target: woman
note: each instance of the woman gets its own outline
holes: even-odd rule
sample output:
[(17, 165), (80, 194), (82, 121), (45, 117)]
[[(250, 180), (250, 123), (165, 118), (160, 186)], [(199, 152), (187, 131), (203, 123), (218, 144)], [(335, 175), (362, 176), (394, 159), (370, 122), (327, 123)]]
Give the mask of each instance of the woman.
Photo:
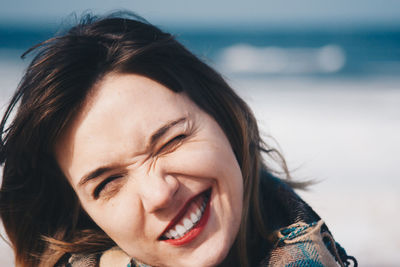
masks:
[[(169, 266), (275, 266), (303, 264), (348, 266), (350, 258), (333, 239), (328, 229), (320, 219), (293, 191), (288, 183), (272, 176), (273, 169), (262, 162), (260, 153), (265, 152), (267, 157), (280, 163), (286, 176), (290, 178), (283, 159), (276, 150), (268, 148), (260, 138), (255, 118), (248, 107), (216, 72), (188, 51), (169, 34), (138, 18), (133, 19), (112, 16), (101, 19), (89, 17), (63, 35), (50, 39), (35, 47), (38, 51), (12, 99), (1, 124), (2, 134), (1, 160), (4, 164), (2, 189), (0, 195), (2, 220), (14, 250), (17, 266), (121, 266), (132, 265)], [(15, 118), (8, 124), (9, 115), (15, 111)]]

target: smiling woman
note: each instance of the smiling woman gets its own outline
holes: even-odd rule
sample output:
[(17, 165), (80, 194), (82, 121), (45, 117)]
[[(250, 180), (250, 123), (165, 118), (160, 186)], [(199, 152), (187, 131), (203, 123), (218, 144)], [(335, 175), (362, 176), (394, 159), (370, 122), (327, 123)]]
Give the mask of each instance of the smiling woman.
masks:
[(108, 74), (93, 87), (92, 95), (88, 98), (79, 112), (56, 144), (55, 154), (61, 169), (77, 194), (83, 208), (98, 225), (122, 250), (140, 260), (152, 263), (158, 266), (167, 263), (173, 266), (186, 266), (203, 258), (206, 266), (215, 265), (224, 259), (233, 243), (240, 224), (243, 191), (241, 171), (228, 140), (219, 126), (209, 115), (200, 109), (183, 93), (175, 93), (164, 86), (148, 78), (134, 74)]
[[(348, 266), (351, 257), (335, 242), (327, 227), (315, 212), (297, 196), (292, 187), (301, 187), (300, 183), (291, 182), (283, 158), (260, 139), (255, 119), (248, 107), (216, 72), (193, 55), (171, 36), (139, 18), (125, 17), (87, 18), (64, 34), (46, 41), (36, 47), (38, 51), (19, 86), (2, 120), (1, 160), (4, 164), (2, 188), (0, 194), (2, 220), (14, 250), (17, 266), (116, 266), (137, 265), (166, 266), (278, 266), (303, 264)], [(272, 168), (262, 161), (261, 152), (281, 164), (286, 181), (274, 177)], [(15, 117), (8, 123), (10, 115), (18, 105)]]

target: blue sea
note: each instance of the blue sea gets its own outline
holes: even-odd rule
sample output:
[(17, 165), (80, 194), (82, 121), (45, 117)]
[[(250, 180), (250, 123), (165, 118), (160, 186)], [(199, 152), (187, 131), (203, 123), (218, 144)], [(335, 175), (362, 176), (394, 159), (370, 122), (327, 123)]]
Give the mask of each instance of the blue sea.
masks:
[[(321, 29), (316, 28), (291, 30), (287, 28), (265, 29), (261, 27), (247, 29), (243, 28), (234, 29), (224, 28), (191, 29), (187, 28), (180, 29), (175, 27), (165, 29), (170, 31), (193, 52), (225, 73), (243, 76), (272, 76), (276, 77), (285, 76), (350, 77), (383, 76), (400, 76), (400, 27), (392, 26), (361, 27), (361, 26)], [(19, 53), (40, 42), (52, 36), (62, 29), (43, 26), (29, 27), (4, 25), (0, 25), (0, 58), (9, 57), (15, 58), (15, 53), (10, 53), (10, 49)]]
[[(319, 182), (306, 192), (299, 192), (324, 219), (337, 239), (348, 253), (357, 257), (361, 266), (398, 266), (400, 260), (398, 235), (392, 233), (400, 219), (400, 158), (400, 26), (350, 26), (339, 28), (261, 28), (209, 28), (171, 27), (165, 29), (174, 33), (176, 37), (198, 56), (219, 70), (236, 91), (246, 100), (254, 112), (266, 142), (279, 146), (296, 179), (313, 179)], [(44, 26), (29, 26), (0, 25), (0, 106), (3, 110), (10, 96), (15, 89), (31, 56), (22, 61), (19, 56), (28, 48), (50, 37), (60, 29)], [(0, 243), (0, 266), (12, 266), (12, 253), (5, 243)]]

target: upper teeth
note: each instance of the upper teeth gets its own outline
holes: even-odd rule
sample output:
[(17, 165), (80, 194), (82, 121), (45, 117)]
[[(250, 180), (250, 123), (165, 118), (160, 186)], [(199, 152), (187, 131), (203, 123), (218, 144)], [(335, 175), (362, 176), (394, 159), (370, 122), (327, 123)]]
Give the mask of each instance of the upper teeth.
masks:
[(165, 237), (169, 239), (173, 238), (176, 239), (183, 237), (186, 233), (194, 227), (201, 218), (203, 214), (208, 198), (204, 198), (202, 203), (200, 207), (197, 206), (195, 210), (186, 216), (181, 220), (179, 224), (176, 224), (174, 228), (172, 228), (164, 234)]

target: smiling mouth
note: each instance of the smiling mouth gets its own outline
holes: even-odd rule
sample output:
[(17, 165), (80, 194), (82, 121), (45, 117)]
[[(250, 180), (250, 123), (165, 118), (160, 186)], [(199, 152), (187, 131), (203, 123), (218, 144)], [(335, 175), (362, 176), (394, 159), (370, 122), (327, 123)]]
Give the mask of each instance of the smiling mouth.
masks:
[(208, 220), (210, 211), (210, 201), (211, 189), (209, 189), (189, 200), (177, 215), (171, 222), (164, 231), (159, 240), (164, 241), (170, 244), (179, 246), (188, 243), (198, 236), (202, 230), (205, 226)]

